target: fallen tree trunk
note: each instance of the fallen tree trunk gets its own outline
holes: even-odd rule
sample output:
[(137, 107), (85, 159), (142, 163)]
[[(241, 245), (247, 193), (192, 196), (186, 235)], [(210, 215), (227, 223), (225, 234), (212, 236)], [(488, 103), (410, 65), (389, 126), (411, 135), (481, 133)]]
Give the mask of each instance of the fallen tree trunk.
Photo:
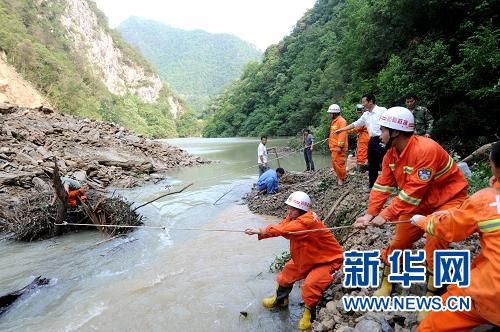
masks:
[(23, 288), (7, 294), (0, 297), (0, 315), (7, 311), (10, 306), (20, 297), (28, 293), (32, 290), (40, 286), (48, 284), (50, 280), (46, 278), (41, 278), (41, 276), (38, 276), (28, 285)]
[(470, 161), (475, 160), (481, 157), (483, 158), (487, 158), (490, 151), (492, 147), (495, 142), (491, 143), (489, 143), (482, 146), (477, 149), (468, 156), (461, 160), (462, 162), (466, 162), (466, 163)]

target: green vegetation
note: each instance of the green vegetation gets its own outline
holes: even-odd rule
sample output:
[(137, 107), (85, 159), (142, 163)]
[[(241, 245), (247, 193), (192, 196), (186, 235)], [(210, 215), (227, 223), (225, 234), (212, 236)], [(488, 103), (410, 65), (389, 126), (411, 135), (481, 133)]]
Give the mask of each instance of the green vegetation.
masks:
[(471, 168), (472, 176), (468, 179), (469, 185), (469, 190), (468, 188), (469, 196), (480, 190), (489, 186), (488, 182), (491, 176), (492, 176), (489, 161), (482, 161), (475, 164), (470, 167)]
[[(142, 103), (136, 96), (126, 95), (122, 97), (111, 94), (96, 74), (92, 70), (83, 54), (83, 50), (76, 51), (66, 36), (65, 28), (60, 24), (60, 17), (65, 8), (65, 1), (59, 0), (52, 1), (0, 0), (0, 50), (6, 53), (7, 59), (25, 79), (29, 80), (48, 100), (57, 110), (75, 115), (116, 122), (134, 131), (154, 138), (165, 137), (177, 137), (176, 125), (167, 99), (174, 94), (165, 87), (160, 92), (161, 96), (155, 104)], [(129, 64), (141, 65), (149, 74), (154, 72), (151, 65), (136, 51), (122, 40), (117, 34), (108, 28), (105, 16), (98, 10), (93, 2), (89, 0), (89, 4), (96, 14), (102, 28), (112, 35), (115, 45), (121, 50)], [(188, 122), (191, 118), (182, 121), (182, 133), (191, 133), (184, 128), (189, 126)], [(192, 122), (196, 129), (197, 121)]]
[(261, 64), (253, 63), (247, 65), (239, 80), (211, 101), (206, 112), (207, 120), (203, 136), (257, 136), (263, 133), (270, 135), (294, 135), (305, 127), (321, 126), (314, 134), (318, 141), (327, 135), (329, 122), (325, 114), (328, 104), (339, 103), (348, 122), (355, 119), (354, 106), (363, 94), (371, 91), (377, 95), (377, 104), (388, 107), (403, 104), (402, 96), (409, 92), (418, 93), (421, 104), (429, 108), (436, 119), (434, 138), (442, 142), (456, 142), (460, 153), (469, 151), (481, 141), (492, 141), (500, 126), (499, 101), (500, 53), (498, 49), (500, 37), (497, 2), (493, 0), (458, 1), (410, 0), (318, 0), (313, 8), (298, 21), (292, 33), (277, 44), (267, 48)]
[(270, 264), (269, 268), (269, 272), (274, 273), (282, 271), (283, 268), (286, 263), (291, 259), (291, 254), (287, 251), (283, 251), (281, 255), (275, 257), (274, 261)]
[(220, 92), (223, 87), (239, 76), (246, 63), (260, 59), (261, 53), (254, 47), (248, 43), (234, 36), (226, 34), (212, 34), (199, 30), (188, 31), (174, 28), (163, 23), (136, 17), (131, 17), (119, 25), (117, 29), (126, 41), (139, 49), (146, 58), (156, 66), (163, 80), (169, 82), (195, 112), (199, 115), (210, 98)]

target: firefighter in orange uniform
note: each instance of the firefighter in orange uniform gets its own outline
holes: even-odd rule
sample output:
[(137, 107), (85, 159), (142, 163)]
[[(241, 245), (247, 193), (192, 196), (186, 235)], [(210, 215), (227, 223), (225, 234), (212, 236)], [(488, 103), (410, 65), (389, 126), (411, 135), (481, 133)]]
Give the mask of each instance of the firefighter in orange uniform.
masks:
[[(366, 126), (362, 126), (360, 127), (356, 127), (348, 131), (350, 133), (356, 133), (357, 137), (356, 162), (358, 169), (362, 167), (367, 165), (368, 161), (368, 145), (370, 138)], [(365, 110), (362, 104), (357, 104), (356, 107), (357, 113), (360, 118)]]
[[(445, 210), (460, 205), (467, 197), (468, 183), (454, 161), (444, 149), (436, 142), (429, 138), (413, 135), (414, 122), (413, 114), (408, 109), (401, 107), (393, 107), (382, 114), (378, 122), (381, 126), (382, 133), (380, 139), (389, 148), (383, 160), (382, 173), (377, 179), (370, 193), (368, 209), (365, 215), (356, 220), (354, 227), (359, 228), (364, 228), (369, 225), (380, 227), (388, 220), (407, 220), (416, 214), (427, 215), (439, 210)], [(424, 232), (418, 227), (409, 223), (396, 224), (395, 235), (388, 247), (382, 251), (382, 258), (385, 263), (384, 275), (381, 286), (373, 295), (378, 296), (389, 296), (392, 291), (392, 285), (387, 281), (390, 270), (388, 257), (394, 249), (411, 249), (414, 243), (423, 236)], [(433, 287), (431, 273), (433, 266), (433, 252), (437, 249), (445, 249), (449, 246), (447, 241), (433, 236), (428, 236), (425, 247), (429, 277), (427, 287), (427, 296), (434, 295), (437, 290)], [(386, 208), (382, 209), (392, 193), (396, 192), (399, 187), (399, 193)], [(422, 311), (418, 319), (422, 318), (426, 313)]]
[(328, 144), (332, 159), (332, 166), (337, 176), (338, 186), (343, 185), (346, 178), (346, 157), (348, 145), (347, 132), (335, 133), (336, 130), (345, 127), (347, 124), (346, 120), (340, 115), (341, 110), (338, 104), (332, 104), (327, 111), (328, 115), (332, 120), (331, 124)]
[(285, 203), (288, 205), (288, 215), (278, 224), (271, 224), (262, 229), (246, 229), (245, 233), (249, 235), (258, 234), (258, 240), (273, 237), (282, 236), (290, 241), (290, 248), (291, 260), (286, 263), (282, 271), (277, 276), (278, 287), (274, 296), (263, 299), (262, 303), (265, 308), (288, 307), (288, 297), (296, 281), (305, 279), (301, 287), (302, 297), (306, 307), (298, 324), (299, 329), (304, 330), (310, 328), (315, 315), (315, 308), (322, 297), (323, 293), (333, 280), (332, 273), (341, 268), (343, 261), (343, 250), (331, 232), (327, 230), (308, 232), (310, 230), (326, 228), (326, 226), (310, 208), (311, 200), (307, 194), (297, 190), (289, 196)]
[(449, 286), (447, 292), (443, 295), (443, 299), (453, 296), (470, 296), (472, 300), (472, 310), (468, 312), (434, 311), (429, 314), (418, 327), (417, 331), (421, 332), (430, 331), (466, 331), (482, 324), (491, 324), (500, 326), (500, 141), (493, 146), (490, 156), (490, 164), (494, 179), (491, 187), (479, 191), (469, 198), (459, 207), (448, 210), (445, 214), (424, 217), (420, 215), (412, 216), (412, 222), (421, 229), (429, 234), (443, 239), (450, 242), (462, 241), (474, 233), (479, 233), (481, 250), (479, 254), (474, 260), (471, 267), (470, 287), (460, 288), (454, 285)]

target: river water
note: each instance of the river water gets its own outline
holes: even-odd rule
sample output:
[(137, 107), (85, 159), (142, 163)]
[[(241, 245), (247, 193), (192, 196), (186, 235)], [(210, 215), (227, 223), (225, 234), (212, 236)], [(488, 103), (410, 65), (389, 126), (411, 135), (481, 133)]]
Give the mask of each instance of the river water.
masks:
[[(38, 275), (52, 279), (50, 284), (17, 301), (7, 313), (0, 317), (0, 331), (267, 331), (294, 331), (302, 310), (300, 304), (300, 291), (297, 285), (292, 293), (290, 310), (271, 312), (260, 306), (261, 297), (273, 294), (275, 275), (267, 271), (274, 257), (288, 249), (288, 241), (280, 237), (261, 241), (242, 233), (175, 230), (175, 228), (195, 228), (243, 230), (248, 227), (260, 227), (279, 220), (275, 218), (251, 214), (241, 199), (257, 179), (256, 154), (258, 139), (177, 139), (168, 141), (190, 152), (220, 162), (197, 167), (172, 170), (164, 181), (137, 188), (115, 192), (138, 204), (148, 201), (167, 191), (166, 186), (182, 187), (194, 181), (194, 186), (182, 193), (165, 197), (140, 209), (148, 226), (166, 226), (167, 230), (139, 229), (125, 237), (102, 243), (107, 237), (97, 232), (87, 231), (32, 243), (20, 243), (4, 240), (0, 241), (0, 295), (22, 287), (29, 283)], [(281, 166), (288, 170), (302, 171), (304, 167), (303, 154), (297, 153), (280, 160)], [(314, 155), (317, 168), (329, 166), (329, 157)], [(268, 146), (287, 144), (285, 139), (270, 140)], [(240, 311), (247, 311), (248, 317), (240, 316)], [(277, 167), (277, 163), (272, 161), (272, 168)]]

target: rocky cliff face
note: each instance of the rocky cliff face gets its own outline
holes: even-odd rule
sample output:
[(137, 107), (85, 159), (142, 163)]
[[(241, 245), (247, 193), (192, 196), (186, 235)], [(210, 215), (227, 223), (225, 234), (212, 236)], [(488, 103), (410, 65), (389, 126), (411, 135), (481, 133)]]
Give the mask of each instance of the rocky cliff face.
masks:
[(118, 47), (114, 43), (111, 35), (101, 25), (96, 14), (92, 9), (86, 0), (64, 0), (65, 8), (60, 17), (60, 22), (66, 29), (66, 33), (68, 40), (72, 41), (73, 51), (82, 55), (92, 67), (93, 70), (102, 80), (111, 93), (122, 96), (128, 92), (138, 95), (143, 102), (151, 103), (158, 99), (162, 84), (159, 78), (156, 74), (147, 73), (144, 69), (130, 59), (126, 58)]

